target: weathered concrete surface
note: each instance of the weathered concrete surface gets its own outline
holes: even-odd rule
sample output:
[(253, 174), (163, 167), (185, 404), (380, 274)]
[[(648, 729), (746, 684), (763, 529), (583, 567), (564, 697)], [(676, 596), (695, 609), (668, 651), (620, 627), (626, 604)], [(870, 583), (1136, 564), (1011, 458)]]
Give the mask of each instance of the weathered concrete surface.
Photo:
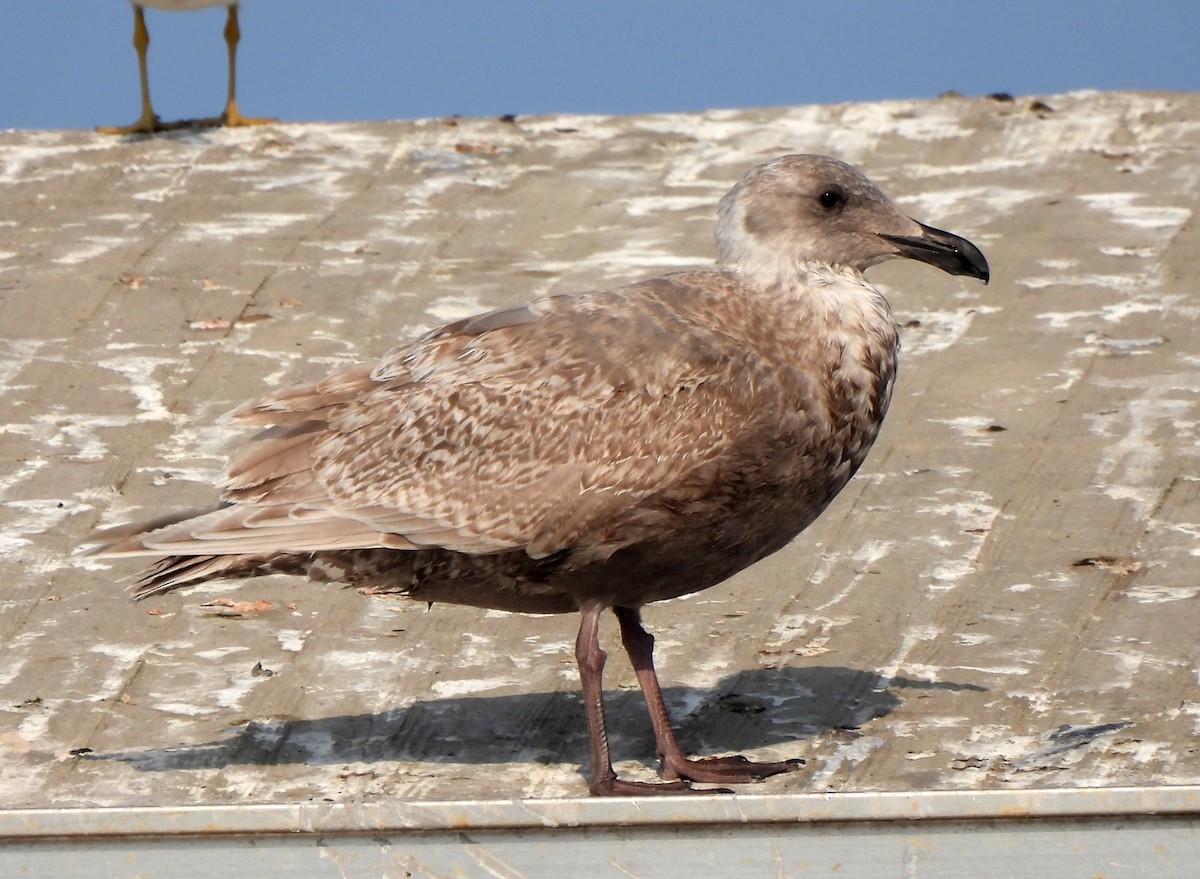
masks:
[[(396, 342), (448, 318), (546, 293), (609, 285), (711, 260), (714, 203), (745, 168), (784, 151), (827, 151), (860, 165), (916, 217), (969, 236), (988, 253), (995, 279), (987, 288), (910, 264), (873, 269), (906, 326), (901, 378), (884, 434), (861, 474), (815, 527), (783, 552), (719, 588), (647, 610), (685, 746), (697, 751), (746, 750), (766, 758), (807, 757), (806, 771), (753, 788), (754, 792), (1194, 783), (1199, 781), (1200, 591), (1200, 400), (1200, 232), (1193, 216), (1200, 187), (1200, 96), (1080, 93), (1030, 101), (945, 100), (641, 117), (282, 126), (124, 141), (83, 132), (0, 132), (0, 795), (6, 806), (274, 801), (376, 797), (455, 799), (582, 794), (585, 739), (571, 650), (575, 621), (412, 605), (280, 578), (216, 585), (131, 606), (120, 587), (135, 566), (70, 560), (73, 544), (94, 525), (206, 501), (232, 435), (217, 416), (259, 391), (381, 353)], [(615, 748), (630, 776), (647, 773), (653, 747), (636, 687), (616, 648), (608, 679)]]

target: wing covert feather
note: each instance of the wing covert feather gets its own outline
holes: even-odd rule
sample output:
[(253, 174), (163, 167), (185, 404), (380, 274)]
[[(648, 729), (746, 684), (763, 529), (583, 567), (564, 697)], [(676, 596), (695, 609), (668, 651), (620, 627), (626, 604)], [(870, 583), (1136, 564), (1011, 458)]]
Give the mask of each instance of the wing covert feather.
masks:
[(328, 429), (314, 438), (311, 467), (333, 506), (341, 510), (393, 510), (394, 516), (367, 515), (364, 520), (386, 532), (405, 534), (404, 517), (430, 520), (459, 536), (441, 545), (477, 553), (524, 546), (536, 558), (554, 553), (622, 511), (663, 490), (725, 453), (734, 435), (754, 419), (741, 402), (756, 370), (750, 354), (705, 322), (688, 319), (667, 296), (680, 293), (662, 281), (625, 289), (616, 310), (611, 295), (560, 297), (522, 307), (520, 321), (506, 325), (474, 319), (487, 328), (480, 333), (439, 331), (391, 354), (372, 374), (386, 379), (367, 392), (328, 411)]

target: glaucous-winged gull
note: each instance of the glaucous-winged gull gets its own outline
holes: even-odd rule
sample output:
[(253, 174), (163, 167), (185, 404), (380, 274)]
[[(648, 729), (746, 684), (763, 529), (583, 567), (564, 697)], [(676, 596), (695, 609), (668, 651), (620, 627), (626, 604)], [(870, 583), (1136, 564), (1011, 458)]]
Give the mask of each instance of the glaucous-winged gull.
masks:
[[(138, 581), (138, 598), (211, 579), (284, 572), (360, 585), (417, 599), (531, 613), (582, 613), (576, 646), (590, 741), (590, 790), (603, 795), (683, 792), (694, 782), (725, 784), (750, 781), (793, 769), (797, 762), (756, 763), (739, 756), (688, 759), (675, 741), (652, 662), (653, 638), (640, 624), (642, 605), (708, 588), (787, 544), (819, 515), (864, 461), (888, 408), (897, 363), (898, 331), (888, 301), (863, 278), (864, 269), (899, 256), (988, 282), (988, 263), (970, 241), (907, 218), (857, 169), (829, 157), (790, 154), (753, 168), (720, 202), (716, 235), (719, 269), (678, 273), (611, 290), (549, 297), (447, 324), (393, 350), (378, 362), (343, 369), (317, 382), (281, 390), (235, 410), (237, 420), (263, 428), (236, 451), (227, 467), (219, 504), (95, 533), (100, 556), (164, 556)], [(615, 777), (604, 724), (599, 620), (606, 608), (615, 610), (625, 647), (649, 705), (664, 782), (635, 782)]]

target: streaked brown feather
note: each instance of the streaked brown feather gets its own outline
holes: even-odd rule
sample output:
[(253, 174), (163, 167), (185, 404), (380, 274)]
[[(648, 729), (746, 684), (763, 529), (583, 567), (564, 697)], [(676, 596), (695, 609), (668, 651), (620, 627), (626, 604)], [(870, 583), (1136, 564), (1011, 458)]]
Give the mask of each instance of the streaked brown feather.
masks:
[(757, 167), (721, 201), (716, 231), (721, 271), (681, 273), (607, 292), (551, 297), (454, 322), (393, 350), (375, 365), (360, 365), (238, 408), (235, 417), (263, 427), (230, 461), (220, 507), (102, 533), (97, 554), (170, 553), (142, 575), (138, 597), (217, 577), (298, 572), (418, 599), (534, 613), (583, 612), (576, 646), (588, 720), (593, 793), (618, 795), (687, 791), (686, 785), (621, 781), (611, 766), (603, 716), (599, 614), (612, 607), (651, 710), (658, 754), (668, 777), (730, 784), (790, 771), (796, 762), (756, 764), (741, 757), (688, 760), (671, 734), (652, 660), (653, 641), (637, 618), (642, 604), (705, 589), (784, 546), (817, 517), (862, 463), (888, 409), (899, 344), (890, 306), (860, 273), (880, 260), (901, 254), (987, 281), (987, 260), (970, 242), (905, 217), (857, 170), (825, 157), (790, 156)]
[[(336, 570), (355, 580), (433, 600), (551, 612), (574, 608), (597, 595), (632, 606), (706, 587), (783, 545), (813, 520), (858, 467), (874, 439), (888, 403), (898, 344), (888, 304), (853, 269), (798, 262), (788, 252), (812, 247), (807, 226), (787, 227), (795, 203), (764, 186), (753, 201), (724, 200), (717, 241), (727, 270), (679, 273), (606, 292), (551, 297), (453, 322), (394, 349), (377, 362), (342, 369), (313, 383), (276, 391), (235, 410), (234, 419), (264, 428), (233, 454), (224, 477), (221, 508), (100, 534), (99, 554), (168, 552), (182, 557), (148, 572), (144, 589), (172, 588), (200, 578), (277, 570)], [(835, 170), (864, 193), (866, 215), (897, 235), (920, 228), (892, 210), (856, 171)], [(187, 563), (192, 556), (238, 556), (242, 561)]]

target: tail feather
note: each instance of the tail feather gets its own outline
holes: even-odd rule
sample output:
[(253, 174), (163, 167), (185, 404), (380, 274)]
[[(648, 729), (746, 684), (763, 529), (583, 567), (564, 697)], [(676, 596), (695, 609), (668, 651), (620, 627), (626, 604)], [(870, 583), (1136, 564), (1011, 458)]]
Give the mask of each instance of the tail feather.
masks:
[(228, 503), (217, 503), (211, 505), (173, 512), (153, 519), (127, 523), (96, 530), (90, 533), (81, 541), (81, 555), (111, 557), (131, 557), (157, 554), (156, 550), (147, 547), (144, 540), (153, 533), (180, 523), (217, 512), (232, 505)]
[(234, 576), (249, 575), (270, 568), (270, 559), (263, 557), (229, 556), (171, 556), (161, 559), (141, 573), (132, 588), (135, 601), (208, 580)]
[(99, 544), (86, 550), (86, 554), (102, 557), (175, 556), (265, 556), (278, 553), (304, 553), (322, 550), (380, 547), (382, 534), (371, 523), (340, 516), (328, 510), (315, 510), (306, 515), (292, 516), (287, 505), (268, 516), (263, 508), (231, 503), (172, 514), (153, 520), (122, 525), (94, 533), (85, 542)]

